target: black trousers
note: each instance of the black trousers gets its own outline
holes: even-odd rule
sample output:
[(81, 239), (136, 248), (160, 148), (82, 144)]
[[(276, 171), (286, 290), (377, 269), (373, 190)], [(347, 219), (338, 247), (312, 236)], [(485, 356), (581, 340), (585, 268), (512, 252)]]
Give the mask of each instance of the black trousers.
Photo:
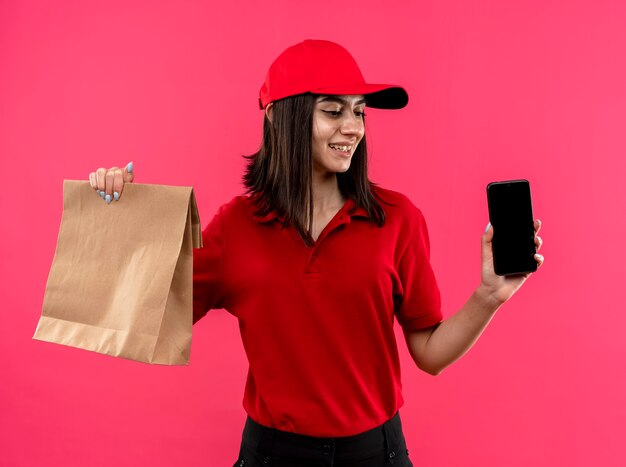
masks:
[(269, 428), (259, 424), (248, 417), (244, 427), (239, 456), (233, 467), (380, 467), (412, 467), (402, 429), (399, 412), (390, 420), (371, 430), (353, 436), (329, 438), (312, 437)]

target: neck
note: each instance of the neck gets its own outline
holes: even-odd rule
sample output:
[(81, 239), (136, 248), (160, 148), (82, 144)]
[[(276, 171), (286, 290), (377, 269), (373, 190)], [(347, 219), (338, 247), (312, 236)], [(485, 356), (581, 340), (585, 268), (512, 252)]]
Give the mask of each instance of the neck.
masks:
[(314, 212), (321, 212), (340, 208), (344, 204), (346, 200), (339, 189), (337, 178), (335, 173), (315, 174), (314, 172), (312, 179), (313, 196), (314, 208)]

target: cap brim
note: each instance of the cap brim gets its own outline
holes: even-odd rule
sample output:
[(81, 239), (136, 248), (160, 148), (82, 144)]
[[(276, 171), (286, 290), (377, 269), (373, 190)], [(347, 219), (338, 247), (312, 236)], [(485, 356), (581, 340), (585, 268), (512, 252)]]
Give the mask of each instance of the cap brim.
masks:
[(368, 107), (384, 109), (400, 109), (406, 106), (408, 102), (408, 94), (404, 88), (395, 85), (362, 83), (358, 84), (332, 87), (313, 90), (310, 92), (314, 94), (335, 95), (357, 95), (361, 94), (365, 96), (366, 104)]

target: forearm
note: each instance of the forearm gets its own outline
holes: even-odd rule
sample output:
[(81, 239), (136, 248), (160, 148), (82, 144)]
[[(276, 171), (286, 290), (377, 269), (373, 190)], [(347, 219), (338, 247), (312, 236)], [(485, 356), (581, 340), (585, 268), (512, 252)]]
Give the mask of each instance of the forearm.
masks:
[(435, 375), (460, 358), (473, 346), (489, 323), (502, 303), (494, 298), (484, 289), (479, 286), (460, 310), (437, 326), (423, 345), (423, 350), (419, 353), (422, 357), (418, 363), (419, 367), (431, 374)]

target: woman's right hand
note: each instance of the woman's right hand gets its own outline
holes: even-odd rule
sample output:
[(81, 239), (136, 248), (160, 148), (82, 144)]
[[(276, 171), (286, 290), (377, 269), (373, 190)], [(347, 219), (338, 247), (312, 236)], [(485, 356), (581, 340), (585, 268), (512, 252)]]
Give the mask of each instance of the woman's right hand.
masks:
[(89, 174), (89, 180), (91, 185), (106, 202), (108, 205), (112, 200), (119, 201), (123, 191), (124, 183), (132, 183), (134, 179), (133, 162), (130, 162), (122, 169), (115, 167), (107, 169), (99, 167), (96, 171)]

